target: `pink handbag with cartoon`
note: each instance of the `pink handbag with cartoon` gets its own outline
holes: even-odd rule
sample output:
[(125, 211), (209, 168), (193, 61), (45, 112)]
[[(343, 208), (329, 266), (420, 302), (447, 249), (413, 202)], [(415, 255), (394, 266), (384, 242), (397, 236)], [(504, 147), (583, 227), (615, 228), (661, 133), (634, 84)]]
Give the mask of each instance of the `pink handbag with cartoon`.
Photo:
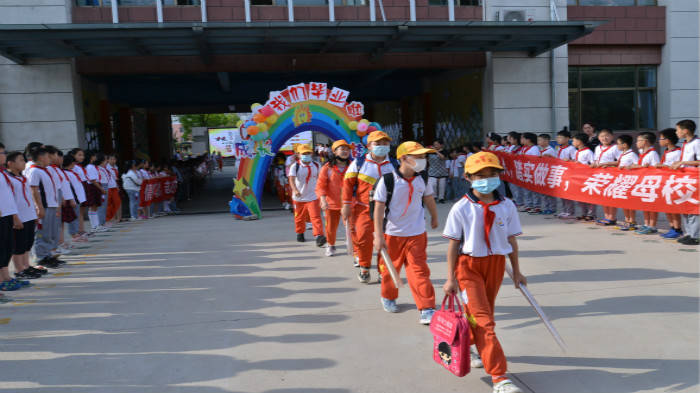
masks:
[[(446, 295), (443, 301), (440, 309), (436, 311), (431, 321), (430, 329), (434, 339), (433, 352), (433, 359), (438, 363), (457, 376), (462, 377), (469, 373), (471, 361), (469, 348), (470, 344), (469, 333), (469, 326), (461, 304), (457, 295)], [(449, 304), (447, 309), (444, 305), (449, 297)]]

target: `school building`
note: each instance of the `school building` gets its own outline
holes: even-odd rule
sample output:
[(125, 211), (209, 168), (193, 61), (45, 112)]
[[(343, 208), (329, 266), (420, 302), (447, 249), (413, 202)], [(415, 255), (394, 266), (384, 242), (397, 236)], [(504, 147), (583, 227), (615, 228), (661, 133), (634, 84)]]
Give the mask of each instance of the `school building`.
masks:
[(297, 83), (316, 81), (350, 90), (351, 100), (364, 102), (366, 117), (381, 124), (391, 135), (428, 142), (440, 137), (452, 145), (482, 138), (485, 132), (532, 131), (551, 132), (567, 126), (576, 131), (587, 120), (622, 131), (666, 128), (685, 118), (700, 120), (700, 32), (700, 2), (696, 0), (33, 0), (1, 0), (0, 5), (0, 140), (11, 149), (22, 148), (28, 141), (42, 141), (65, 149), (77, 146), (116, 151), (125, 159), (146, 154), (156, 160), (168, 157), (172, 149), (170, 114), (248, 111), (251, 102), (265, 102), (269, 93)]

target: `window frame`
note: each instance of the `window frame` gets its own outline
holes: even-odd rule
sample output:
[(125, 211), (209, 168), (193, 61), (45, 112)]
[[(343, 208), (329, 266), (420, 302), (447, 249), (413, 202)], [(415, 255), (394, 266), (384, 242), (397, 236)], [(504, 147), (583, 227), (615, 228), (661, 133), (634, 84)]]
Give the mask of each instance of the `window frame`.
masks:
[[(624, 7), (639, 6), (658, 6), (658, 0), (651, 0), (655, 3), (653, 4), (644, 4), (640, 5), (639, 2), (645, 0), (634, 0), (634, 5), (618, 5), (614, 4), (606, 5), (594, 5), (580, 4), (582, 0), (571, 0), (567, 0), (567, 6), (620, 6)], [(569, 4), (569, 1), (572, 1), (576, 3), (574, 4)], [(613, 1), (615, 0), (610, 0)]]
[[(591, 121), (596, 122), (599, 120), (593, 119), (582, 119), (583, 100), (582, 97), (584, 92), (619, 91), (632, 91), (634, 99), (633, 105), (634, 115), (634, 129), (630, 130), (612, 130), (615, 131), (637, 131), (656, 130), (658, 126), (658, 66), (649, 64), (642, 65), (606, 66), (569, 66), (569, 73), (573, 68), (576, 72), (576, 87), (568, 89), (569, 96), (572, 92), (575, 98), (576, 112), (578, 116), (576, 124), (570, 124), (570, 129), (580, 131), (583, 121)], [(594, 88), (582, 88), (582, 74), (584, 69), (601, 68), (621, 68), (624, 67), (633, 67), (634, 71), (634, 87), (616, 87)], [(654, 125), (650, 128), (640, 128), (641, 103), (639, 99), (641, 91), (652, 91), (654, 99)], [(647, 86), (640, 86), (640, 71), (644, 68), (653, 67), (655, 74), (655, 86), (651, 87)]]

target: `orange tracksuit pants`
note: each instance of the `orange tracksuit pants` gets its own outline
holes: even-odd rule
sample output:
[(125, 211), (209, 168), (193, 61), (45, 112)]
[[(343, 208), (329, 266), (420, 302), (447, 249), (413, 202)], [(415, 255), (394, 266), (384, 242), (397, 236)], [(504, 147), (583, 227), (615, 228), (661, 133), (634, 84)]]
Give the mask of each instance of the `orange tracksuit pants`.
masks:
[(505, 255), (493, 255), (485, 257), (472, 257), (468, 255), (461, 255), (456, 266), (456, 276), (461, 290), (466, 290), (468, 301), (466, 305), (469, 315), (474, 317), (475, 323), (471, 322), (471, 342), (475, 344), (483, 362), (485, 371), (492, 376), (493, 382), (497, 383), (506, 379), (507, 363), (505, 355), (495, 333), (495, 326), (494, 313), (495, 301), (502, 282), (505, 269)]
[(373, 238), (374, 224), (372, 218), (369, 213), (369, 207), (357, 204), (353, 207), (352, 216), (352, 225), (354, 230), (353, 243), (355, 246), (355, 251), (356, 255), (359, 259), (359, 263), (362, 268), (368, 269), (371, 267), (371, 263), (373, 252)]
[(294, 201), (294, 212), (295, 232), (298, 234), (304, 233), (307, 220), (311, 222), (313, 227), (313, 237), (323, 235), (323, 223), (321, 217), (320, 203), (318, 199), (317, 200), (306, 202), (302, 202)]
[(108, 204), (106, 214), (106, 221), (111, 221), (115, 216), (117, 212), (121, 207), (121, 200), (119, 190), (118, 188), (111, 188), (107, 190), (109, 194), (108, 197)]
[[(427, 232), (420, 235), (408, 237), (401, 237), (388, 235), (384, 236), (389, 256), (392, 260), (396, 271), (400, 274), (402, 266), (405, 266), (407, 280), (417, 307), (420, 310), (431, 308), (435, 308), (435, 295), (434, 288), (430, 279), (430, 270), (427, 263)], [(393, 300), (398, 298), (399, 292), (393, 281), (389, 272), (384, 265), (385, 261), (379, 257), (379, 270), (381, 274), (381, 296), (386, 299)]]
[(325, 216), (326, 221), (325, 225), (326, 225), (325, 231), (328, 244), (334, 246), (336, 241), (337, 230), (340, 222), (341, 212), (339, 209), (326, 209)]

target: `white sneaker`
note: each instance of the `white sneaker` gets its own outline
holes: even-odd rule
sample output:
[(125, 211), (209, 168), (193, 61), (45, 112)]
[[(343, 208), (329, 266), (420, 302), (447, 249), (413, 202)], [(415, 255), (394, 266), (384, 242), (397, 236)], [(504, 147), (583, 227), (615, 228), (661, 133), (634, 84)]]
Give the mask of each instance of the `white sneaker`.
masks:
[(313, 228), (313, 227), (312, 223), (307, 222), (306, 225), (306, 230), (312, 230)]
[(326, 251), (325, 254), (327, 257), (331, 257), (335, 255), (335, 246), (329, 245), (326, 247)]
[(471, 368), (483, 368), (483, 363), (477, 350), (475, 346), (476, 345), (471, 345), (470, 347), (471, 363), (470, 361)]
[(518, 388), (515, 384), (513, 384), (511, 380), (505, 380), (493, 385), (493, 393), (522, 393), (522, 390)]
[(360, 267), (359, 258), (360, 257), (355, 256), (354, 259), (354, 264), (353, 262), (354, 267)]

